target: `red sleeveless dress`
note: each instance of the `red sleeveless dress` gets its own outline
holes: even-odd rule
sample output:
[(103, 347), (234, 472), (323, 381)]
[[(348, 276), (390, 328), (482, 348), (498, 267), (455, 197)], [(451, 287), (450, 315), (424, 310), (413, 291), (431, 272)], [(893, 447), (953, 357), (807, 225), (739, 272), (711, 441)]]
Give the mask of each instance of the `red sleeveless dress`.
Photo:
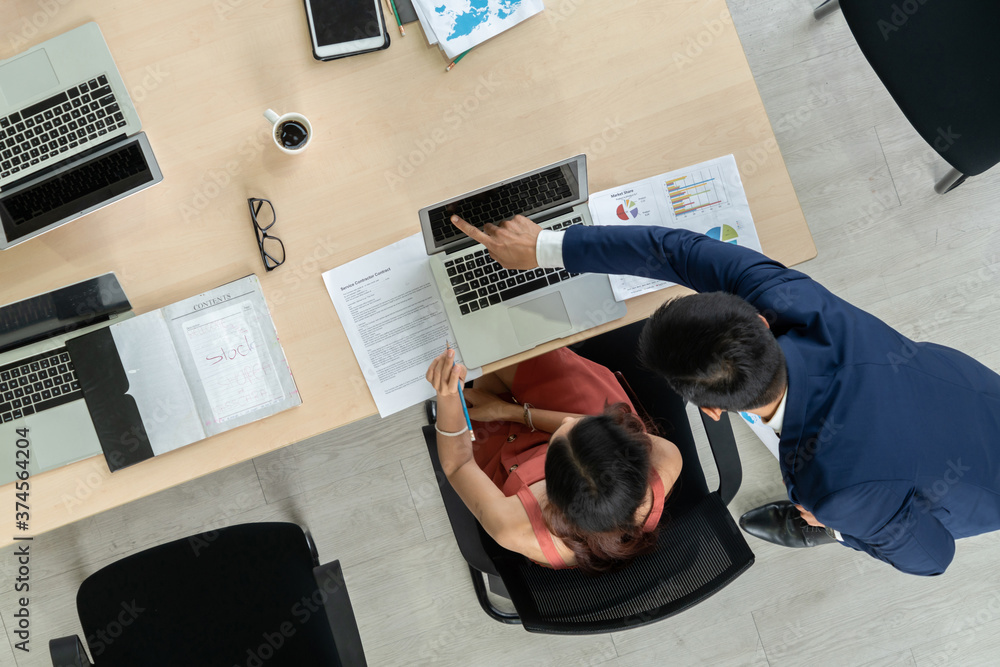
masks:
[[(502, 399), (531, 404), (534, 408), (589, 415), (601, 414), (607, 405), (623, 402), (632, 407), (631, 403), (615, 377), (607, 368), (580, 357), (565, 347), (519, 363), (510, 392), (502, 395)], [(534, 533), (549, 564), (556, 569), (567, 568), (566, 564), (556, 549), (538, 503), (528, 486), (543, 479), (546, 453), (550, 434), (539, 431), (532, 432), (528, 426), (510, 422), (484, 422), (472, 421), (476, 439), (473, 443), (474, 457), (479, 466), (508, 497), (515, 495), (521, 500), (529, 517)], [(658, 474), (653, 470), (650, 481), (653, 491), (653, 507), (643, 526), (644, 531), (652, 531), (658, 524), (663, 510), (665, 488)]]

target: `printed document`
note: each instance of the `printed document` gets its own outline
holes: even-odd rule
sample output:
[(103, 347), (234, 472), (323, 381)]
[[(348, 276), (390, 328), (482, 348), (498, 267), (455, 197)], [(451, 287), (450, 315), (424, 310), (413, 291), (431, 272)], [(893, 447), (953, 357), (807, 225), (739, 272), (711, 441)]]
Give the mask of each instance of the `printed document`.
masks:
[(448, 58), (453, 58), (503, 31), (544, 10), (543, 0), (413, 0), (413, 5), (430, 44), (438, 43)]
[[(692, 166), (624, 185), (590, 195), (588, 203), (594, 223), (598, 225), (650, 225), (686, 229), (704, 234), (719, 241), (762, 251), (735, 159), (731, 154)], [(670, 286), (674, 283), (639, 276), (614, 276), (610, 277), (616, 299), (620, 301)]]
[[(430, 362), (445, 350), (448, 343), (456, 347), (455, 339), (429, 266), (429, 260), (420, 233), (324, 273), (323, 279), (381, 416), (385, 417), (435, 396), (434, 390), (424, 377)], [(479, 368), (469, 370), (468, 379), (479, 377), (483, 371)], [(462, 363), (460, 350), (456, 350), (455, 363)]]

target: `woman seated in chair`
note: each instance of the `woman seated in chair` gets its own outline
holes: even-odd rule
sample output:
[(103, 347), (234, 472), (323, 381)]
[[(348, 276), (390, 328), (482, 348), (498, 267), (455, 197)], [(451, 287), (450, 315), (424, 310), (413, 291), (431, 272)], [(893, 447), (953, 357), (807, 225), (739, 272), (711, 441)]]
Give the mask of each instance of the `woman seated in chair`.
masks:
[(448, 350), (432, 362), (426, 376), (437, 392), (437, 445), (442, 468), (455, 490), (493, 539), (503, 546), (551, 568), (579, 567), (590, 574), (615, 569), (653, 549), (664, 504), (683, 467), (679, 450), (668, 440), (647, 433), (618, 381), (610, 371), (563, 348), (479, 378), (464, 392), (476, 440), (472, 443), (458, 394), (458, 382), (464, 381), (466, 368), (454, 364), (454, 350)]

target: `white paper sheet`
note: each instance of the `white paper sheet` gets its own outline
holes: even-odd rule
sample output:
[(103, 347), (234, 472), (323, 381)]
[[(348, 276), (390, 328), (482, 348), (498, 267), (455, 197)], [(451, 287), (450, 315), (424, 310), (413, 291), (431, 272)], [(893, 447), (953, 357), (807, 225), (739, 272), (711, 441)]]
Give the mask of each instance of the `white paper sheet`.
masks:
[(433, 32), (437, 41), (448, 57), (452, 58), (544, 10), (543, 0), (413, 0), (413, 4), (423, 25), (430, 25), (430, 31), (425, 29), (425, 33)]
[[(434, 396), (434, 391), (424, 377), (430, 362), (445, 349), (447, 341), (455, 347), (455, 339), (429, 266), (429, 261), (421, 235), (417, 234), (324, 273), (323, 279), (381, 416), (385, 417)], [(482, 374), (481, 368), (469, 370), (468, 378), (472, 379)], [(456, 349), (456, 362), (461, 363), (461, 351)]]
[[(762, 251), (734, 156), (728, 155), (689, 167), (673, 171), (590, 195), (588, 203), (594, 223), (600, 225), (651, 225), (685, 229), (709, 235), (715, 239)], [(618, 301), (668, 287), (674, 283), (637, 276), (611, 276), (612, 289)]]
[(438, 40), (433, 30), (433, 27), (430, 22), (424, 14), (422, 6), (419, 2), (412, 2), (413, 7), (419, 21), (430, 46), (431, 45), (437, 44)]
[(184, 333), (215, 420), (218, 424), (285, 398), (280, 386), (274, 379), (276, 370), (267, 348), (262, 344), (263, 336), (251, 303), (245, 302), (221, 308), (214, 308), (203, 315), (183, 322)]

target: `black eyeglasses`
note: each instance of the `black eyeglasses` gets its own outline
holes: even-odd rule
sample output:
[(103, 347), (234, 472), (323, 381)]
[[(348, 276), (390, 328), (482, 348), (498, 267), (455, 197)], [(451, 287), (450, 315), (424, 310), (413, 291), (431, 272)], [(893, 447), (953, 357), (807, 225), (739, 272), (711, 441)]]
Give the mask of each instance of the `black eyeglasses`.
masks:
[(268, 199), (248, 198), (248, 203), (262, 260), (267, 271), (271, 271), (285, 262), (285, 251), (283, 242), (277, 237), (267, 232), (276, 223), (276, 214), (272, 203)]

